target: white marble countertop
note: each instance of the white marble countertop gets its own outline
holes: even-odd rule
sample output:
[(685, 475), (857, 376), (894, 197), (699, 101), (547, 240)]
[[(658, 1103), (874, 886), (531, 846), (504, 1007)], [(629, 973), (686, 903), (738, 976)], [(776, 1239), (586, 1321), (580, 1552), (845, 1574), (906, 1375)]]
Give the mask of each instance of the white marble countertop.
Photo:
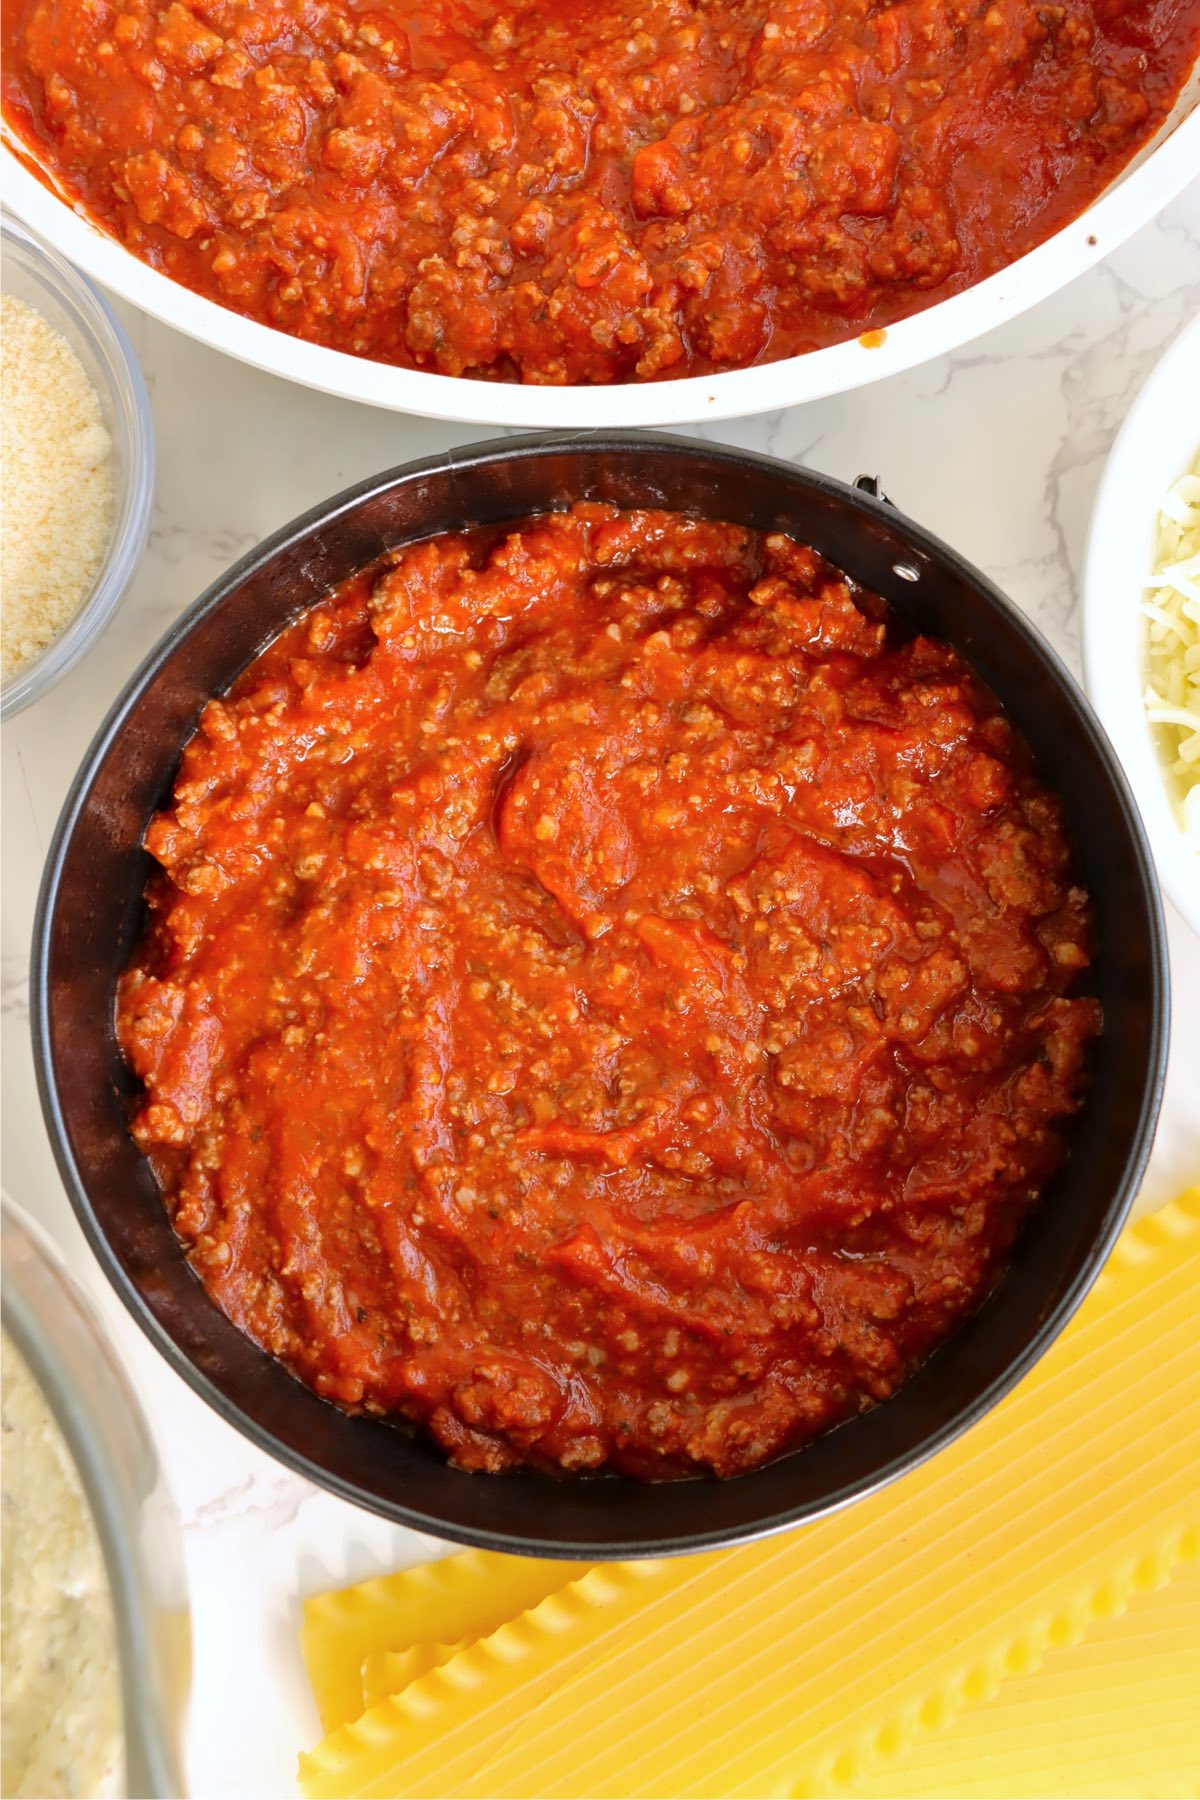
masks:
[[(206, 1410), (141, 1337), (93, 1265), (56, 1174), (37, 1102), (28, 1036), (28, 945), (41, 864), (66, 787), (95, 728), (126, 677), (167, 626), (235, 557), (296, 514), (359, 478), (485, 434), (357, 407), (263, 376), (122, 308), (147, 377), (158, 431), (159, 485), (149, 548), (130, 593), (102, 642), (40, 703), (4, 729), (3, 1100), (4, 1186), (47, 1226), (104, 1312), (148, 1408), (183, 1519), (194, 1613), (195, 1673), (189, 1758), (195, 1797), (295, 1795), (295, 1754), (318, 1734), (295, 1642), (300, 1595), (436, 1553), (441, 1547), (336, 1500), (275, 1464)], [(775, 453), (843, 478), (877, 473), (897, 505), (960, 548), (1024, 607), (1077, 671), (1076, 596), (1088, 515), (1105, 456), (1127, 408), (1160, 352), (1200, 307), (1200, 183), (1127, 245), (1048, 302), (953, 355), (854, 393), (778, 414), (708, 427), (705, 436)], [(1166, 1106), (1140, 1207), (1158, 1203), (1200, 1171), (1200, 1008), (1183, 1003), (1200, 995), (1200, 940), (1170, 917), (1175, 1015)]]

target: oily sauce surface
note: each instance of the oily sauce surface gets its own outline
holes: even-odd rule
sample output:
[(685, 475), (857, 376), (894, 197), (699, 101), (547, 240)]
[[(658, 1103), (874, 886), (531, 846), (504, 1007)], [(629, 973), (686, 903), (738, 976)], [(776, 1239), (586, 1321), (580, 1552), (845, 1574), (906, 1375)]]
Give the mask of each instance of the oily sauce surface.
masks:
[(701, 373), (782, 357), (882, 327), (1001, 268), (1079, 214), (1164, 119), (1200, 49), (1200, 0), (522, 0), (3, 0), (4, 115), (52, 177), (136, 255), (193, 290), (304, 339), (410, 368), (550, 384), (607, 382)]
[(150, 887), (151, 927), (120, 987), (118, 1035), (146, 1090), (134, 1123), (197, 1272), (233, 1321), (330, 1399), (416, 1420), (465, 1468), (613, 1466), (640, 1475), (749, 1469), (890, 1393), (992, 1286), (1019, 1226), (1061, 1158), (1099, 1008), (1069, 991), (1089, 960), (1088, 900), (1073, 881), (1060, 813), (992, 696), (945, 644), (899, 634), (882, 605), (796, 542), (663, 513), (583, 506), (502, 535), (446, 537), (401, 550), (312, 609), (206, 710), (147, 844), (163, 868)]

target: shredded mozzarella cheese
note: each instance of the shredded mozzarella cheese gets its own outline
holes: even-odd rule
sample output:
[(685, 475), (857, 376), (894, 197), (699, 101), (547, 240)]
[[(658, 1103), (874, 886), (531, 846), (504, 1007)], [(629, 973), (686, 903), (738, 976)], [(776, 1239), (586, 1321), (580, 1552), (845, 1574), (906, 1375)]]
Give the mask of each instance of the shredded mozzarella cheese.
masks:
[(1200, 854), (1200, 456), (1191, 470), (1174, 485), (1161, 504), (1154, 571), (1147, 580), (1148, 593), (1142, 608), (1147, 620), (1147, 684), (1144, 695), (1148, 719), (1159, 728), (1172, 782), (1173, 797), (1186, 836), (1192, 847)]

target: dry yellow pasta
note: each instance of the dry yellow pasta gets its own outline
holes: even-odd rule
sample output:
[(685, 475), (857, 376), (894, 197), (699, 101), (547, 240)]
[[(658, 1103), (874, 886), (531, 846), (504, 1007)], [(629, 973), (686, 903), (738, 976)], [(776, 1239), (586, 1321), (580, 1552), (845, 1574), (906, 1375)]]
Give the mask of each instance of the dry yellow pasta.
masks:
[(469, 1646), (460, 1641), (452, 1644), (420, 1643), (406, 1650), (374, 1652), (365, 1659), (362, 1670), (363, 1711), (369, 1710), (391, 1696), (400, 1693), (414, 1681), (442, 1666)]
[(1163, 1588), (1133, 1597), (1127, 1612), (1095, 1622), (1078, 1644), (1049, 1650), (1041, 1669), (1006, 1681), (995, 1696), (979, 1705), (969, 1705), (942, 1731), (920, 1734), (894, 1761), (852, 1785), (855, 1800), (1012, 1800), (1012, 1796), (1069, 1796), (1071, 1800), (1101, 1800), (1101, 1796), (1138, 1796), (1138, 1800), (1183, 1800), (1200, 1792), (1200, 1557), (1181, 1564)]
[(304, 1606), (300, 1644), (325, 1731), (356, 1718), (362, 1710), (362, 1669), (370, 1654), (450, 1639), (469, 1643), (486, 1635), (586, 1571), (588, 1564), (496, 1556), (480, 1551), (471, 1551), (309, 1599)]
[(1194, 1298), (1200, 1276), (1200, 1192), (1130, 1229), (1076, 1320), (1021, 1387), (965, 1437), (887, 1491), (785, 1538), (686, 1561), (601, 1567), (333, 1734), (300, 1765), (309, 1800), (349, 1796), (620, 1796), (808, 1795), (848, 1791), (916, 1737), (1040, 1662), (1048, 1646), (1075, 1642), (1090, 1623), (1164, 1580), (1183, 1557), (1200, 1553), (1195, 1444), (1200, 1436), (1200, 1356)]

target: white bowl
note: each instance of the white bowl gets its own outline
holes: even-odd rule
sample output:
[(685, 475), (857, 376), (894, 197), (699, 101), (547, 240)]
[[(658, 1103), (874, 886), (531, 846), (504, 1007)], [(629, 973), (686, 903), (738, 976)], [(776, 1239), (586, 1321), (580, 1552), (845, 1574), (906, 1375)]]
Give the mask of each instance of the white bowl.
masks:
[(1145, 619), (1139, 608), (1155, 555), (1159, 508), (1166, 492), (1192, 465), (1200, 449), (1200, 322), (1198, 318), (1178, 337), (1159, 362), (1132, 407), (1110, 453), (1097, 494), (1088, 536), (1083, 587), (1083, 657), (1085, 686), (1123, 764), (1143, 816), (1165, 892), (1194, 930), (1200, 933), (1200, 855), (1188, 845), (1171, 799), (1164, 763), (1145, 709)]
[(938, 356), (992, 329), (1065, 285), (1148, 221), (1200, 172), (1200, 64), (1160, 132), (1119, 178), (1079, 218), (1002, 272), (887, 329), (884, 344), (869, 349), (856, 339), (798, 357), (709, 376), (599, 387), (544, 387), (473, 380), (406, 370), (311, 344), (242, 317), (191, 292), (139, 261), (49, 188), (28, 166), (29, 150), (12, 151), (7, 139), (0, 162), (6, 205), (86, 272), (151, 315), (256, 367), (329, 393), (421, 416), (481, 424), (575, 430), (664, 425), (750, 415), (842, 392)]

